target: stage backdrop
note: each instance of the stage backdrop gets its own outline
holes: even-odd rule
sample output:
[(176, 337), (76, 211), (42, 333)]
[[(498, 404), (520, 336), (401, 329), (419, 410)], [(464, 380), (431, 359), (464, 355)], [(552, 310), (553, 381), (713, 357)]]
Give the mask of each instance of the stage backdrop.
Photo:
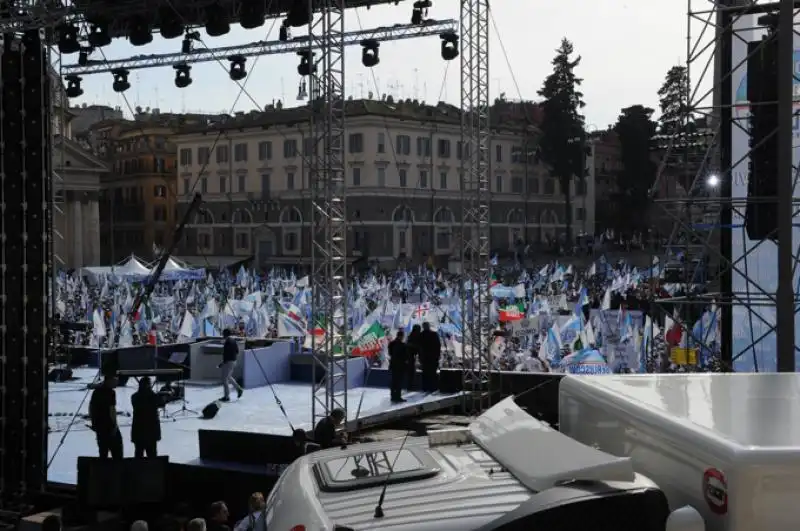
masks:
[[(756, 25), (755, 16), (740, 17), (735, 25), (732, 51), (734, 71), (732, 77), (732, 87), (735, 106), (732, 128), (732, 160), (735, 165), (732, 172), (732, 198), (747, 198), (747, 185), (749, 157), (745, 156), (749, 149), (749, 136), (747, 132), (749, 109), (747, 98), (746, 71), (747, 46), (745, 41), (760, 39), (762, 32), (749, 30)], [(744, 293), (751, 297), (763, 295), (761, 288), (773, 297), (777, 287), (777, 246), (771, 241), (750, 241), (744, 229), (744, 207), (733, 209), (731, 239), (732, 259), (739, 271), (733, 270), (732, 286), (733, 292)], [(733, 307), (732, 345), (735, 371), (775, 371), (777, 366), (775, 325), (776, 315), (774, 306), (749, 309), (742, 305)], [(795, 165), (800, 159), (800, 119), (795, 115), (794, 123)], [(793, 247), (796, 255), (800, 237), (797, 217), (795, 217), (793, 232)], [(800, 38), (795, 34), (795, 56), (794, 69), (797, 76), (800, 55)], [(800, 100), (800, 84), (795, 78), (795, 111)], [(794, 179), (794, 197), (798, 197), (800, 191), (795, 175), (786, 175), (786, 179)], [(798, 270), (795, 265), (795, 292), (798, 286)], [(800, 317), (795, 313), (796, 329), (800, 324)], [(800, 341), (800, 334), (795, 340)]]

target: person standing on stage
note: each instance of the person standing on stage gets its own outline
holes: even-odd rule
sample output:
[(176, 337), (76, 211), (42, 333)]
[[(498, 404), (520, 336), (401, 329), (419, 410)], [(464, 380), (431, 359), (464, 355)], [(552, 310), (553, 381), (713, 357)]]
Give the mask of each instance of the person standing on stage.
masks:
[(115, 389), (117, 384), (116, 372), (110, 370), (105, 372), (103, 380), (93, 391), (90, 399), (89, 412), (92, 430), (95, 432), (98, 449), (99, 457), (104, 459), (110, 456), (114, 459), (123, 459), (123, 440), (117, 422), (116, 399)]
[(407, 374), (407, 391), (412, 392), (415, 386), (416, 368), (417, 370), (416, 361), (420, 353), (421, 339), (422, 330), (419, 324), (414, 324), (410, 333), (406, 341), (406, 355), (408, 359)]
[(157, 457), (157, 444), (161, 437), (159, 409), (162, 405), (162, 399), (153, 391), (151, 381), (147, 376), (139, 381), (138, 391), (132, 395), (131, 402), (133, 411), (131, 433), (131, 439), (134, 445), (136, 458)]
[(244, 390), (238, 383), (233, 376), (234, 369), (238, 358), (239, 350), (238, 345), (229, 328), (223, 331), (224, 342), (223, 347), (223, 360), (220, 366), (222, 373), (223, 395), (222, 402), (230, 402), (230, 386), (233, 385), (237, 392), (237, 398), (241, 398)]
[(441, 343), (437, 332), (431, 330), (430, 323), (424, 321), (420, 341), (421, 350), (420, 355), (420, 363), (422, 367), (422, 387), (424, 392), (428, 393), (437, 392), (439, 387), (437, 373), (439, 367), (441, 351)]
[(399, 330), (394, 340), (390, 342), (388, 347), (389, 357), (390, 386), (391, 400), (394, 403), (406, 402), (401, 396), (403, 383), (407, 376), (408, 370), (408, 356), (407, 354), (408, 348), (404, 341), (404, 332)]

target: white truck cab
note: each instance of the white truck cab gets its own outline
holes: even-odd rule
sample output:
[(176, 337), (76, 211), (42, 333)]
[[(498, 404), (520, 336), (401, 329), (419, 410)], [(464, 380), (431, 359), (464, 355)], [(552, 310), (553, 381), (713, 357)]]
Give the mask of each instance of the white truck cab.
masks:
[(666, 495), (672, 509), (690, 505), (701, 514), (709, 531), (795, 531), (800, 523), (800, 374), (701, 374), (566, 376), (561, 382), (559, 403), (560, 431), (578, 441), (617, 456), (630, 458), (636, 471), (653, 480)]

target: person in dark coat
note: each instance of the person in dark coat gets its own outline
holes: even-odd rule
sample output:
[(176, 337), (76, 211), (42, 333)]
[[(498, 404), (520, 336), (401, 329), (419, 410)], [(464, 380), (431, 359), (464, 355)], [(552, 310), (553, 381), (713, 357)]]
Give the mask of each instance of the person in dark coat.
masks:
[(325, 417), (320, 420), (316, 425), (314, 431), (314, 442), (323, 449), (331, 448), (338, 445), (346, 444), (347, 440), (346, 434), (337, 430), (343, 424), (346, 419), (346, 414), (344, 410), (339, 408), (335, 408)]
[(438, 334), (431, 329), (429, 323), (425, 322), (422, 327), (423, 328), (420, 341), (420, 363), (422, 367), (422, 386), (424, 392), (429, 393), (438, 391), (439, 386), (437, 373), (439, 366), (441, 351), (441, 343)]
[(420, 325), (414, 324), (410, 333), (406, 341), (406, 354), (408, 359), (407, 374), (407, 390), (410, 392), (414, 390), (416, 373), (416, 364), (417, 356), (420, 354), (422, 329)]
[(91, 428), (95, 433), (100, 458), (108, 458), (110, 454), (113, 459), (123, 459), (123, 439), (117, 423), (116, 400), (115, 390), (117, 383), (116, 372), (112, 369), (105, 369), (103, 382), (95, 388), (92, 393), (89, 406), (89, 412), (91, 423)]
[(235, 338), (233, 337), (230, 329), (225, 329), (223, 332), (224, 341), (222, 354), (223, 358), (222, 362), (219, 366), (222, 372), (223, 397), (221, 401), (226, 402), (230, 401), (230, 385), (236, 389), (238, 399), (241, 398), (244, 390), (235, 379), (233, 375), (239, 352), (239, 348)]
[(394, 340), (390, 342), (388, 347), (390, 380), (391, 400), (394, 403), (406, 402), (401, 396), (403, 383), (408, 371), (408, 356), (407, 354), (408, 348), (404, 341), (404, 333), (401, 329), (397, 334)]
[(138, 391), (131, 396), (132, 413), (131, 439), (134, 445), (136, 458), (157, 457), (157, 444), (161, 437), (161, 432), (159, 414), (159, 409), (163, 404), (161, 397), (153, 391), (151, 380), (147, 377), (143, 377), (139, 382)]

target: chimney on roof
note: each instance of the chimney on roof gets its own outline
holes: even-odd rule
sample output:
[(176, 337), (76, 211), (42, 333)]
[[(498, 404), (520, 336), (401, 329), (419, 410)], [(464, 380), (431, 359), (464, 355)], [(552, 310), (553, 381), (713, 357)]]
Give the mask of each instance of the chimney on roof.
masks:
[(373, 100), (374, 98), (374, 93), (371, 91), (369, 91), (368, 94), (368, 98), (369, 100)]

